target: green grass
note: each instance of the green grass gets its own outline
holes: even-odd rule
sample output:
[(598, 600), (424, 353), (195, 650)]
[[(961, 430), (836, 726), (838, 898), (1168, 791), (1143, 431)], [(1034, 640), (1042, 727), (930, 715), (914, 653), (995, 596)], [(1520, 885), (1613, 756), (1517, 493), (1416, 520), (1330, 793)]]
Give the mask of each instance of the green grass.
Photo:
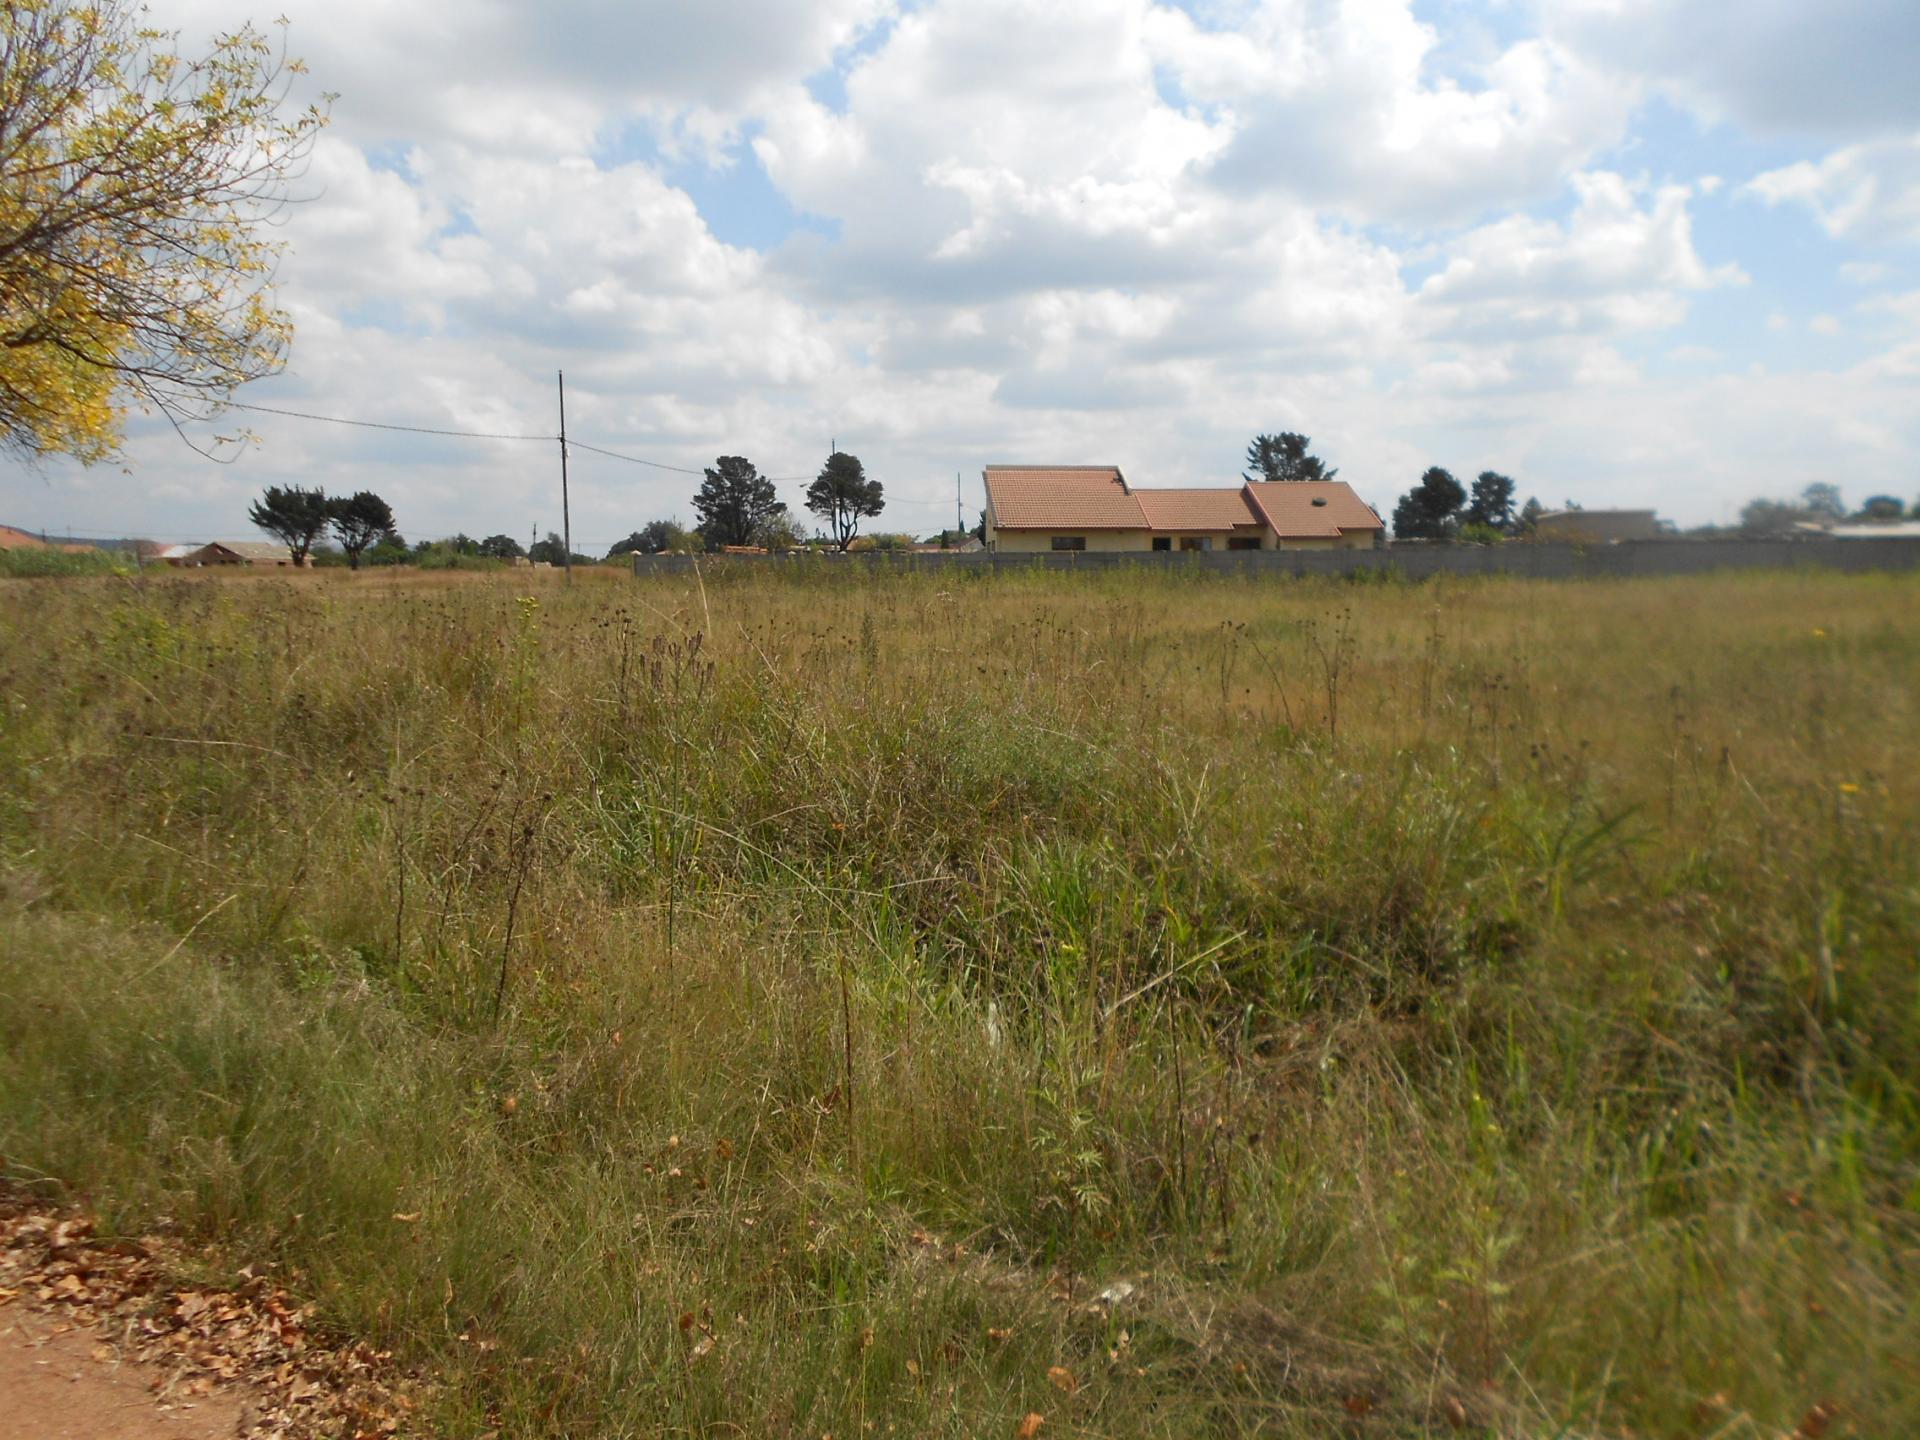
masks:
[(48, 548), (0, 548), (0, 579), (20, 579), (112, 575), (129, 573), (135, 568), (133, 558), (119, 552), (98, 550), (70, 551)]
[(166, 1214), (241, 1263), (280, 1264), (328, 1316), (447, 1377), (434, 1427), (453, 1435), (1009, 1435), (1030, 1410), (1056, 1435), (1780, 1435), (1829, 1402), (1837, 1435), (1920, 1431), (1920, 818), (1920, 586), (1911, 578), (1774, 574), (1615, 584), (1250, 582), (1193, 577), (744, 574), (715, 567), (681, 581), (515, 574), (76, 581), (0, 591), (0, 1151), (11, 1176), (55, 1180), (130, 1229)]

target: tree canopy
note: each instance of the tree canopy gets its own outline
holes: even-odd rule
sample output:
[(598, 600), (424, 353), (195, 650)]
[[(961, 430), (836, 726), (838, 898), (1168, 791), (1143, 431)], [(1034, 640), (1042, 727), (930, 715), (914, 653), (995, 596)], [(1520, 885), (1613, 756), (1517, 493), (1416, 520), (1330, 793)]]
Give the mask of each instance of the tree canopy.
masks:
[(0, 444), (27, 457), (64, 453), (90, 463), (117, 454), (126, 407), (158, 408), (173, 422), (212, 414), (236, 386), (279, 369), (290, 337), (289, 318), (271, 304), (270, 275), (280, 248), (266, 228), (326, 116), (317, 106), (286, 115), (288, 85), (302, 67), (251, 25), (216, 38), (204, 58), (182, 58), (172, 34), (147, 27), (137, 0), (10, 0), (0, 8)]
[(1885, 495), (1874, 495), (1865, 500), (1856, 518), (1868, 521), (1896, 521), (1902, 518), (1904, 511), (1903, 503), (1896, 497)]
[(1459, 512), (1466, 499), (1466, 491), (1449, 471), (1438, 466), (1427, 469), (1417, 487), (1401, 498), (1396, 507), (1393, 520), (1395, 539), (1451, 539), (1457, 528)]
[(846, 551), (857, 533), (861, 519), (878, 516), (885, 506), (882, 482), (867, 479), (862, 462), (853, 455), (836, 451), (829, 458), (806, 492), (806, 508), (827, 523), (829, 534), (839, 550)]
[(705, 472), (705, 478), (692, 503), (701, 523), (700, 528), (709, 549), (750, 544), (765, 521), (786, 511), (771, 481), (760, 475), (751, 461), (741, 456), (721, 456)]
[(478, 542), (478, 554), (490, 558), (508, 560), (523, 556), (526, 552), (517, 540), (504, 534), (495, 534)]
[(1514, 481), (1496, 472), (1484, 471), (1473, 482), (1470, 503), (1463, 518), (1464, 524), (1486, 526), (1507, 533), (1513, 532), (1517, 525), (1514, 507), (1516, 487)]
[(391, 507), (378, 495), (369, 491), (360, 491), (349, 497), (338, 497), (327, 502), (328, 518), (338, 543), (347, 556), (350, 568), (358, 569), (362, 552), (377, 541), (394, 532), (395, 522)]
[(1802, 505), (1809, 514), (1817, 519), (1837, 521), (1845, 517), (1846, 511), (1839, 486), (1826, 482), (1815, 482), (1806, 486), (1802, 494)]
[(1307, 436), (1291, 432), (1283, 432), (1277, 435), (1260, 434), (1248, 445), (1244, 478), (1250, 482), (1295, 482), (1331, 480), (1338, 474), (1337, 469), (1327, 469), (1321, 460), (1309, 453), (1310, 440)]
[(688, 532), (676, 522), (668, 520), (654, 520), (613, 545), (607, 554), (610, 559), (626, 554), (659, 554), (684, 549), (688, 542)]
[(543, 538), (530, 544), (525, 552), (529, 560), (537, 564), (545, 564), (555, 567), (564, 567), (568, 565), (590, 565), (596, 562), (590, 557), (576, 553), (570, 554), (560, 533), (548, 530)]
[(332, 518), (332, 503), (321, 488), (269, 486), (261, 499), (252, 504), (249, 513), (251, 524), (277, 537), (291, 549), (294, 563), (298, 565), (304, 562), (314, 542), (328, 526)]

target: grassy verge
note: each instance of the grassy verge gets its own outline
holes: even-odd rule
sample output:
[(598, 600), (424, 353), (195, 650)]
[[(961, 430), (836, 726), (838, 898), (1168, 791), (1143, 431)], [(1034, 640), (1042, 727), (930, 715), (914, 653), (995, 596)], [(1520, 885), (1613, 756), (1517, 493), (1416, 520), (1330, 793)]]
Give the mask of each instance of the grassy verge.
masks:
[(1912, 579), (1777, 575), (1588, 586), (1283, 584), (1144, 578), (720, 575), (536, 587), (521, 577), (28, 585), (0, 595), (0, 1145), (14, 1174), (57, 1176), (130, 1221), (158, 1213), (294, 1271), (334, 1318), (444, 1370), (449, 1433), (1007, 1434), (1038, 1413), (1052, 1435), (1784, 1433), (1805, 1422), (1872, 1435), (1918, 1427), (1920, 937), (1919, 592)]
[(94, 550), (72, 552), (56, 549), (14, 548), (0, 550), (0, 578), (41, 578), (115, 575), (130, 572), (135, 568), (133, 558), (118, 552)]

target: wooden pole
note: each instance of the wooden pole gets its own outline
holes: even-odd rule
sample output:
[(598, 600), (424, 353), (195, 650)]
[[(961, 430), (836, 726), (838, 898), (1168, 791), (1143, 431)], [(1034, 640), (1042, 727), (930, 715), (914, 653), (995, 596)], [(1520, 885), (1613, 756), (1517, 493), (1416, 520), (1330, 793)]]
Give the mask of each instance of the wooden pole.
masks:
[(564, 375), (562, 371), (558, 375), (560, 432), (559, 436), (563, 503), (563, 561), (567, 583), (571, 583), (571, 562), (570, 511), (568, 489), (567, 450), (565, 426)]

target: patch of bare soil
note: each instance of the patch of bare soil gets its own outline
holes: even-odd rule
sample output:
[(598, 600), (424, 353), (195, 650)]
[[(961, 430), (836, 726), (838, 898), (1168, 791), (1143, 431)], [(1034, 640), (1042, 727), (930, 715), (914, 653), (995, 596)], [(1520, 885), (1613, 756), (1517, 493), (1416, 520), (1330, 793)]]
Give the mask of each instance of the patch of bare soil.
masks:
[(99, 1236), (88, 1216), (0, 1185), (0, 1440), (56, 1440), (67, 1435), (119, 1440), (298, 1440), (321, 1436), (376, 1440), (405, 1433), (415, 1399), (388, 1354), (357, 1344), (334, 1342), (308, 1329), (309, 1312), (268, 1279), (247, 1273), (235, 1289), (183, 1284), (179, 1277), (195, 1272), (190, 1253), (164, 1235), (125, 1239)]

